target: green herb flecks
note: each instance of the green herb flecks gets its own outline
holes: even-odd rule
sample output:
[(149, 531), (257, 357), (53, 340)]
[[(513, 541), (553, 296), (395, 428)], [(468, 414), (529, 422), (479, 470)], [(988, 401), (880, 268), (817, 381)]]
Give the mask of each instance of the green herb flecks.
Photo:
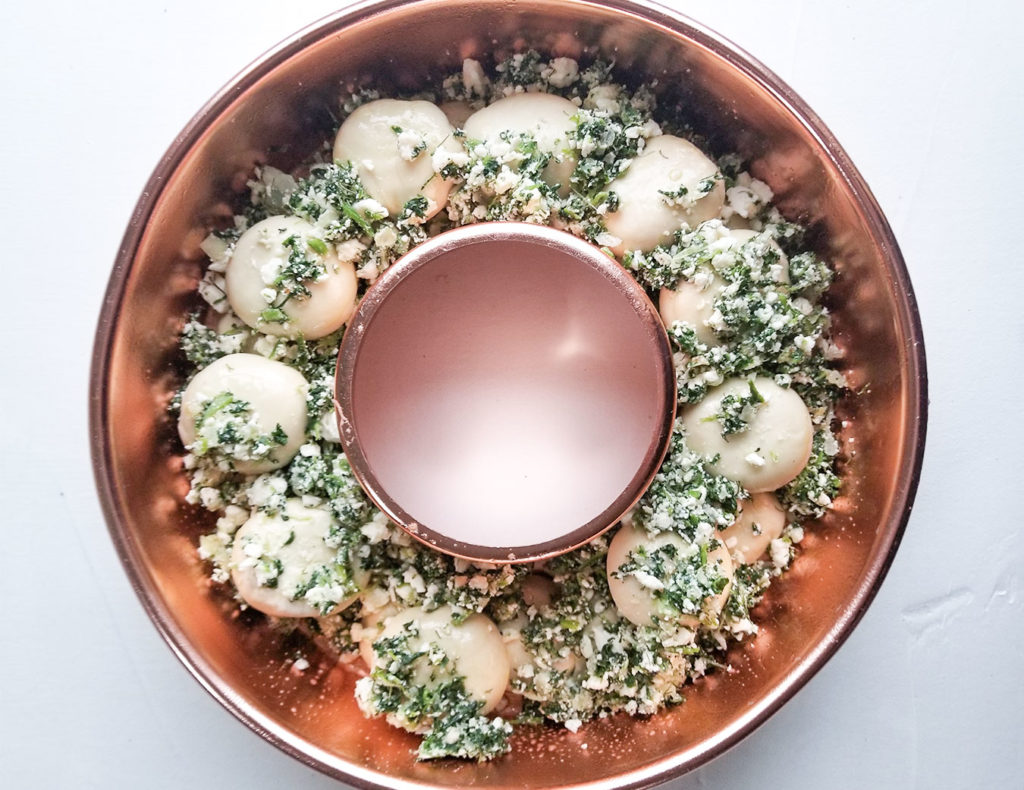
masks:
[(188, 448), (196, 456), (214, 455), (232, 465), (239, 461), (257, 461), (269, 457), (274, 450), (288, 443), (288, 436), (279, 423), (268, 433), (262, 433), (248, 401), (236, 398), (231, 392), (224, 391), (203, 402), (195, 420), (195, 439)]
[(708, 562), (708, 549), (706, 544), (682, 549), (674, 543), (666, 543), (651, 549), (641, 547), (630, 553), (626, 561), (610, 574), (616, 578), (634, 577), (644, 586), (650, 588), (653, 597), (660, 605), (657, 617), (675, 618), (681, 615), (700, 617), (707, 616), (703, 609), (705, 600), (723, 592), (729, 583), (729, 577), (722, 573), (719, 566)]
[(719, 421), (722, 437), (727, 437), (746, 431), (750, 422), (755, 417), (759, 407), (765, 403), (765, 399), (757, 389), (752, 378), (748, 382), (748, 392), (738, 395), (730, 393), (726, 395), (721, 399), (719, 411), (703, 421)]
[(738, 511), (738, 500), (742, 491), (737, 483), (711, 471), (705, 461), (687, 446), (681, 423), (677, 423), (666, 460), (638, 504), (634, 514), (635, 523), (651, 532), (674, 531), (693, 541), (699, 532), (726, 527), (733, 522)]
[(508, 751), (512, 726), (499, 717), (490, 719), (482, 715), (483, 703), (471, 697), (466, 690), (463, 678), (457, 674), (448, 656), (436, 643), (428, 643), (417, 649), (410, 644), (419, 634), (414, 624), (408, 623), (402, 632), (393, 637), (380, 639), (374, 642), (375, 664), (370, 676), (361, 681), (357, 694), (363, 709), (372, 715), (382, 715), (410, 730), (427, 731), (417, 752), (418, 759), (426, 760), (450, 757), (479, 760), (490, 759)]

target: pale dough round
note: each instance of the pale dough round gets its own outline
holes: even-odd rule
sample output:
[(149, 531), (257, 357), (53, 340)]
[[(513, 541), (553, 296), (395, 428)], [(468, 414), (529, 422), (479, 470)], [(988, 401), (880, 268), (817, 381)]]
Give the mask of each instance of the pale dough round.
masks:
[[(694, 326), (698, 340), (705, 345), (714, 346), (722, 344), (710, 322), (715, 311), (715, 302), (728, 284), (712, 271), (707, 271), (704, 286), (683, 278), (672, 288), (661, 288), (659, 295), (659, 311), (667, 330), (676, 320)], [(717, 243), (726, 248), (740, 246), (759, 234), (751, 230), (727, 229)], [(788, 282), (788, 260), (775, 241), (771, 241), (770, 245), (779, 255), (779, 282)]]
[(292, 459), (304, 440), (307, 417), (306, 398), (309, 385), (299, 372), (288, 365), (253, 354), (241, 353), (222, 356), (195, 375), (182, 394), (178, 426), (180, 438), (188, 450), (196, 440), (196, 420), (202, 413), (204, 404), (228, 391), (236, 399), (248, 402), (251, 412), (250, 421), (255, 424), (260, 434), (271, 434), (279, 424), (287, 437), (287, 443), (272, 449), (263, 459), (234, 459), (235, 470), (247, 474), (257, 474), (282, 467)]
[[(236, 244), (225, 272), (227, 297), (232, 309), (247, 325), (267, 334), (291, 337), (300, 335), (308, 339), (317, 339), (337, 330), (348, 320), (355, 308), (357, 284), (355, 269), (351, 261), (340, 261), (330, 244), (323, 255), (308, 247), (309, 238), (322, 240), (316, 228), (305, 220), (292, 216), (274, 216), (257, 223), (243, 233)], [(327, 272), (319, 279), (305, 284), (311, 295), (304, 297), (291, 296), (280, 308), (288, 317), (284, 322), (262, 320), (261, 314), (278, 301), (278, 296), (264, 297), (268, 288), (276, 293), (274, 282), (292, 251), (284, 243), (292, 237), (298, 237), (306, 256), (321, 260)]]
[[(667, 545), (675, 545), (681, 557), (692, 551), (691, 544), (676, 532), (663, 532), (652, 536), (642, 529), (626, 524), (621, 527), (612, 540), (607, 555), (608, 582), (611, 594), (619, 613), (635, 624), (643, 626), (655, 624), (655, 617), (662, 618), (670, 617), (683, 626), (696, 630), (701, 620), (697, 615), (676, 613), (658, 600), (653, 589), (643, 584), (632, 574), (619, 579), (612, 574), (628, 561), (630, 553), (643, 546), (648, 552)], [(704, 614), (716, 616), (722, 611), (730, 593), (733, 570), (732, 560), (724, 546), (720, 545), (708, 552), (707, 563), (730, 580), (721, 592), (704, 600), (701, 605)]]
[[(287, 501), (282, 513), (270, 515), (256, 510), (235, 534), (231, 553), (232, 579), (240, 595), (248, 605), (266, 614), (278, 617), (317, 617), (322, 611), (305, 599), (296, 599), (297, 592), (318, 568), (337, 562), (337, 549), (329, 547), (325, 541), (330, 533), (333, 521), (331, 514), (323, 509), (305, 507), (299, 499), (292, 498)], [(281, 572), (272, 588), (259, 583), (255, 564), (263, 554), (280, 562)], [(355, 594), (339, 602), (333, 611), (344, 609), (359, 597)], [(354, 568), (357, 579), (365, 583), (368, 574)]]
[(792, 390), (781, 387), (769, 378), (759, 377), (754, 380), (754, 386), (765, 400), (757, 409), (746, 429), (726, 437), (722, 435), (720, 422), (714, 417), (721, 411), (722, 398), (730, 394), (741, 398), (749, 393), (748, 378), (734, 378), (713, 389), (701, 402), (684, 410), (681, 416), (690, 448), (708, 460), (718, 457), (711, 465), (713, 471), (737, 482), (752, 493), (776, 490), (793, 480), (807, 464), (811, 450), (813, 427), (807, 408), (798, 394)]
[(608, 189), (619, 195), (619, 209), (605, 216), (605, 223), (609, 232), (621, 241), (611, 249), (619, 255), (630, 249), (647, 251), (671, 239), (672, 234), (685, 223), (693, 228), (702, 222), (718, 217), (724, 204), (725, 190), (723, 181), (718, 178), (710, 192), (696, 199), (692, 206), (670, 205), (660, 191), (673, 192), (684, 185), (692, 196), (699, 195), (700, 181), (718, 174), (717, 165), (689, 141), (669, 134), (649, 138), (642, 153), (632, 162), (624, 173), (609, 184)]
[(572, 118), (579, 110), (571, 101), (552, 94), (531, 92), (515, 94), (497, 101), (475, 112), (465, 121), (464, 130), (469, 139), (494, 142), (504, 130), (517, 134), (528, 133), (534, 135), (539, 151), (553, 155), (543, 173), (544, 181), (552, 186), (559, 185), (559, 194), (564, 197), (570, 193), (569, 179), (576, 165), (576, 155), (570, 144), (569, 133), (576, 127)]
[[(453, 152), (463, 151), (444, 112), (432, 102), (383, 99), (361, 105), (343, 122), (335, 139), (333, 154), (335, 161), (353, 163), (359, 177), (370, 196), (383, 205), (393, 218), (398, 216), (409, 199), (422, 195), (428, 199), (427, 219), (445, 207), (452, 183), (434, 172), (432, 161), (433, 152), (441, 146)], [(415, 152), (421, 143), (424, 150)]]
[(721, 294), (727, 283), (716, 275), (710, 275), (708, 286), (703, 288), (688, 280), (682, 280), (673, 288), (662, 288), (659, 294), (659, 311), (667, 330), (674, 322), (680, 321), (690, 325), (694, 328), (699, 341), (711, 347), (722, 344), (715, 331), (708, 323), (715, 310), (715, 301)]
[(405, 609), (385, 619), (381, 632), (370, 641), (393, 637), (401, 633), (407, 623), (413, 623), (418, 630), (418, 636), (409, 638), (409, 648), (419, 651), (432, 642), (449, 657), (448, 667), (436, 667), (423, 660), (416, 662), (415, 683), (422, 685), (434, 685), (449, 679), (455, 674), (463, 676), (466, 690), (472, 698), (484, 703), (481, 713), (487, 713), (494, 709), (504, 694), (509, 679), (509, 660), (503, 639), (496, 625), (487, 617), (481, 614), (472, 614), (459, 625), (452, 622), (454, 613), (448, 605), (429, 612), (416, 608)]
[[(510, 679), (515, 677), (522, 668), (529, 666), (529, 676), (543, 681), (542, 675), (551, 675), (550, 669), (538, 665), (536, 658), (524, 645), (521, 632), (529, 621), (525, 614), (521, 614), (503, 623), (499, 627), (508, 654), (510, 667)], [(541, 574), (532, 574), (523, 581), (521, 589), (523, 599), (527, 606), (539, 609), (550, 604), (557, 586), (548, 576)], [(571, 654), (553, 660), (551, 669), (561, 672), (572, 672), (577, 668), (578, 660), (576, 656)], [(527, 691), (522, 695), (532, 699), (543, 699), (542, 695)]]
[(762, 492), (753, 494), (750, 500), (742, 501), (742, 509), (736, 521), (727, 528), (719, 533), (719, 538), (734, 557), (744, 564), (752, 563), (764, 554), (772, 540), (781, 536), (787, 522), (786, 513), (773, 493)]
[[(774, 239), (767, 239), (767, 244), (778, 256), (778, 269), (777, 276), (774, 278), (776, 282), (787, 283), (790, 281), (789, 274), (789, 263), (788, 258), (782, 249)], [(732, 240), (734, 246), (739, 246), (749, 241), (756, 236), (760, 235), (759, 232), (750, 229), (738, 228), (729, 228), (728, 235)]]
[[(575, 672), (580, 666), (582, 660), (573, 653), (555, 658), (548, 667), (541, 664), (537, 657), (526, 648), (522, 638), (522, 629), (529, 623), (526, 615), (520, 615), (502, 624), (499, 628), (507, 650), (510, 673), (510, 680), (520, 675), (531, 678), (534, 682), (542, 687), (552, 682), (555, 672), (570, 674)], [(544, 700), (545, 694), (526, 689), (521, 693), (524, 697), (536, 700)]]

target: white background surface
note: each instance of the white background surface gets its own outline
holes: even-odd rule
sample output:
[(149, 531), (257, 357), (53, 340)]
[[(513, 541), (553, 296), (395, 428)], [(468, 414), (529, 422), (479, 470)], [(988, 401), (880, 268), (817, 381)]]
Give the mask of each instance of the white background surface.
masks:
[[(1020, 515), (1024, 328), (1021, 316), (1024, 106), (1024, 71), (1018, 58), (1024, 15), (1017, 3), (765, 2), (702, 0), (672, 4), (744, 47), (780, 75), (823, 117), (872, 186), (901, 243), (920, 302), (930, 365), (931, 415), (927, 453), (915, 511), (891, 572), (866, 617), (840, 652), (782, 711), (733, 750), (671, 788), (909, 788), (1024, 787), (1024, 684), (1019, 680), (1024, 636)], [(334, 9), (332, 2), (180, 2), (167, 6), (122, 0), (103, 4), (37, 1), (2, 5), (1, 133), (5, 371), (1, 379), (4, 511), (0, 557), (0, 786), (11, 788), (339, 787), (269, 746), (220, 708), (176, 661), (142, 611), (115, 557), (94, 493), (86, 427), (87, 370), (101, 297), (126, 221), (153, 166), (192, 114), (236, 71), (286, 35)]]

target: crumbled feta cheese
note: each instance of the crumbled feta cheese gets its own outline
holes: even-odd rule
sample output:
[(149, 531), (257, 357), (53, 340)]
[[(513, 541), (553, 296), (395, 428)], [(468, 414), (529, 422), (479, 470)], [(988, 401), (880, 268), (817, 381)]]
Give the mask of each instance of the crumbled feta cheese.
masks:
[(366, 247), (363, 243), (356, 239), (350, 239), (335, 245), (335, 254), (339, 261), (343, 263), (354, 261), (359, 258)]
[(467, 92), (470, 96), (476, 96), (480, 97), (485, 96), (490, 82), (480, 63), (473, 59), (467, 58), (463, 60), (462, 76), (464, 85)]
[(387, 540), (389, 536), (390, 532), (386, 518), (378, 512), (373, 520), (363, 525), (360, 530), (370, 544), (377, 544)]
[(578, 63), (573, 59), (562, 57), (551, 60), (549, 69), (545, 75), (551, 85), (561, 88), (565, 88), (577, 81), (579, 74)]
[(421, 134), (411, 130), (403, 130), (397, 133), (397, 142), (400, 156), (407, 161), (413, 161), (426, 149), (426, 143)]
[(386, 219), (389, 215), (387, 208), (377, 201), (371, 198), (367, 198), (359, 201), (353, 205), (353, 209), (357, 212), (371, 219)]
[(790, 561), (791, 553), (789, 542), (781, 538), (774, 538), (769, 545), (769, 555), (774, 566), (779, 569), (787, 567)]

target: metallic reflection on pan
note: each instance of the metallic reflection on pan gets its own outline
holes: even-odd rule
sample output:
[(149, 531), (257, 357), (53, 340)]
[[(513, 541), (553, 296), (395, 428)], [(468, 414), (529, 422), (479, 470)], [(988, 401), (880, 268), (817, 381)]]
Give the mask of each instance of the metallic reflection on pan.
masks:
[(371, 287), (350, 321), (340, 349), (336, 386), (340, 435), (352, 469), (379, 507), (414, 537), (432, 547), (466, 559), (495, 563), (535, 561), (578, 547), (616, 523), (646, 489), (665, 456), (675, 414), (676, 394), (671, 347), (657, 311), (637, 282), (615, 261), (592, 245), (562, 231), (525, 223), (502, 222), (472, 225), (443, 233), (408, 252)]
[[(366, 787), (611, 788), (647, 786), (683, 773), (720, 754), (763, 722), (813, 676), (844, 641), (873, 598), (894, 556), (910, 512), (924, 449), (927, 401), (924, 347), (916, 302), (895, 238), (863, 179), (821, 120), (780, 80), (749, 56), (701, 26), (654, 3), (570, 0), (424, 0), (406, 3), (393, 1), (355, 6), (295, 35), (254, 63), (203, 107), (160, 161), (132, 214), (106, 293), (94, 348), (90, 396), (91, 439), (97, 484), (113, 541), (140, 600), (169, 645), (199, 682), (246, 725), (299, 760), (352, 784)], [(528, 45), (550, 55), (603, 53), (634, 81), (656, 77), (665, 92), (663, 106), (678, 98), (717, 152), (737, 150), (776, 192), (787, 216), (810, 223), (816, 251), (836, 263), (840, 276), (829, 298), (844, 369), (863, 393), (842, 403), (845, 492), (827, 518), (810, 530), (794, 568), (775, 584), (755, 614), (763, 630), (755, 640), (731, 648), (727, 659), (737, 672), (709, 677), (687, 690), (687, 703), (642, 721), (619, 715), (587, 725), (576, 734), (560, 729), (528, 729), (514, 738), (512, 755), (491, 764), (416, 763), (411, 753), (417, 738), (361, 716), (351, 695), (353, 678), (333, 657), (309, 647), (312, 667), (302, 676), (292, 674), (282, 657), (297, 647), (257, 617), (233, 617), (234, 604), (211, 589), (195, 550), (197, 535), (210, 526), (210, 517), (183, 505), (179, 447), (164, 407), (181, 373), (174, 367), (176, 333), (193, 302), (204, 229), (227, 214), (239, 197), (233, 190), (254, 162), (274, 150), (273, 164), (289, 169), (331, 133), (339, 83), (376, 83), (386, 92), (412, 90), (471, 56), (493, 59)]]

